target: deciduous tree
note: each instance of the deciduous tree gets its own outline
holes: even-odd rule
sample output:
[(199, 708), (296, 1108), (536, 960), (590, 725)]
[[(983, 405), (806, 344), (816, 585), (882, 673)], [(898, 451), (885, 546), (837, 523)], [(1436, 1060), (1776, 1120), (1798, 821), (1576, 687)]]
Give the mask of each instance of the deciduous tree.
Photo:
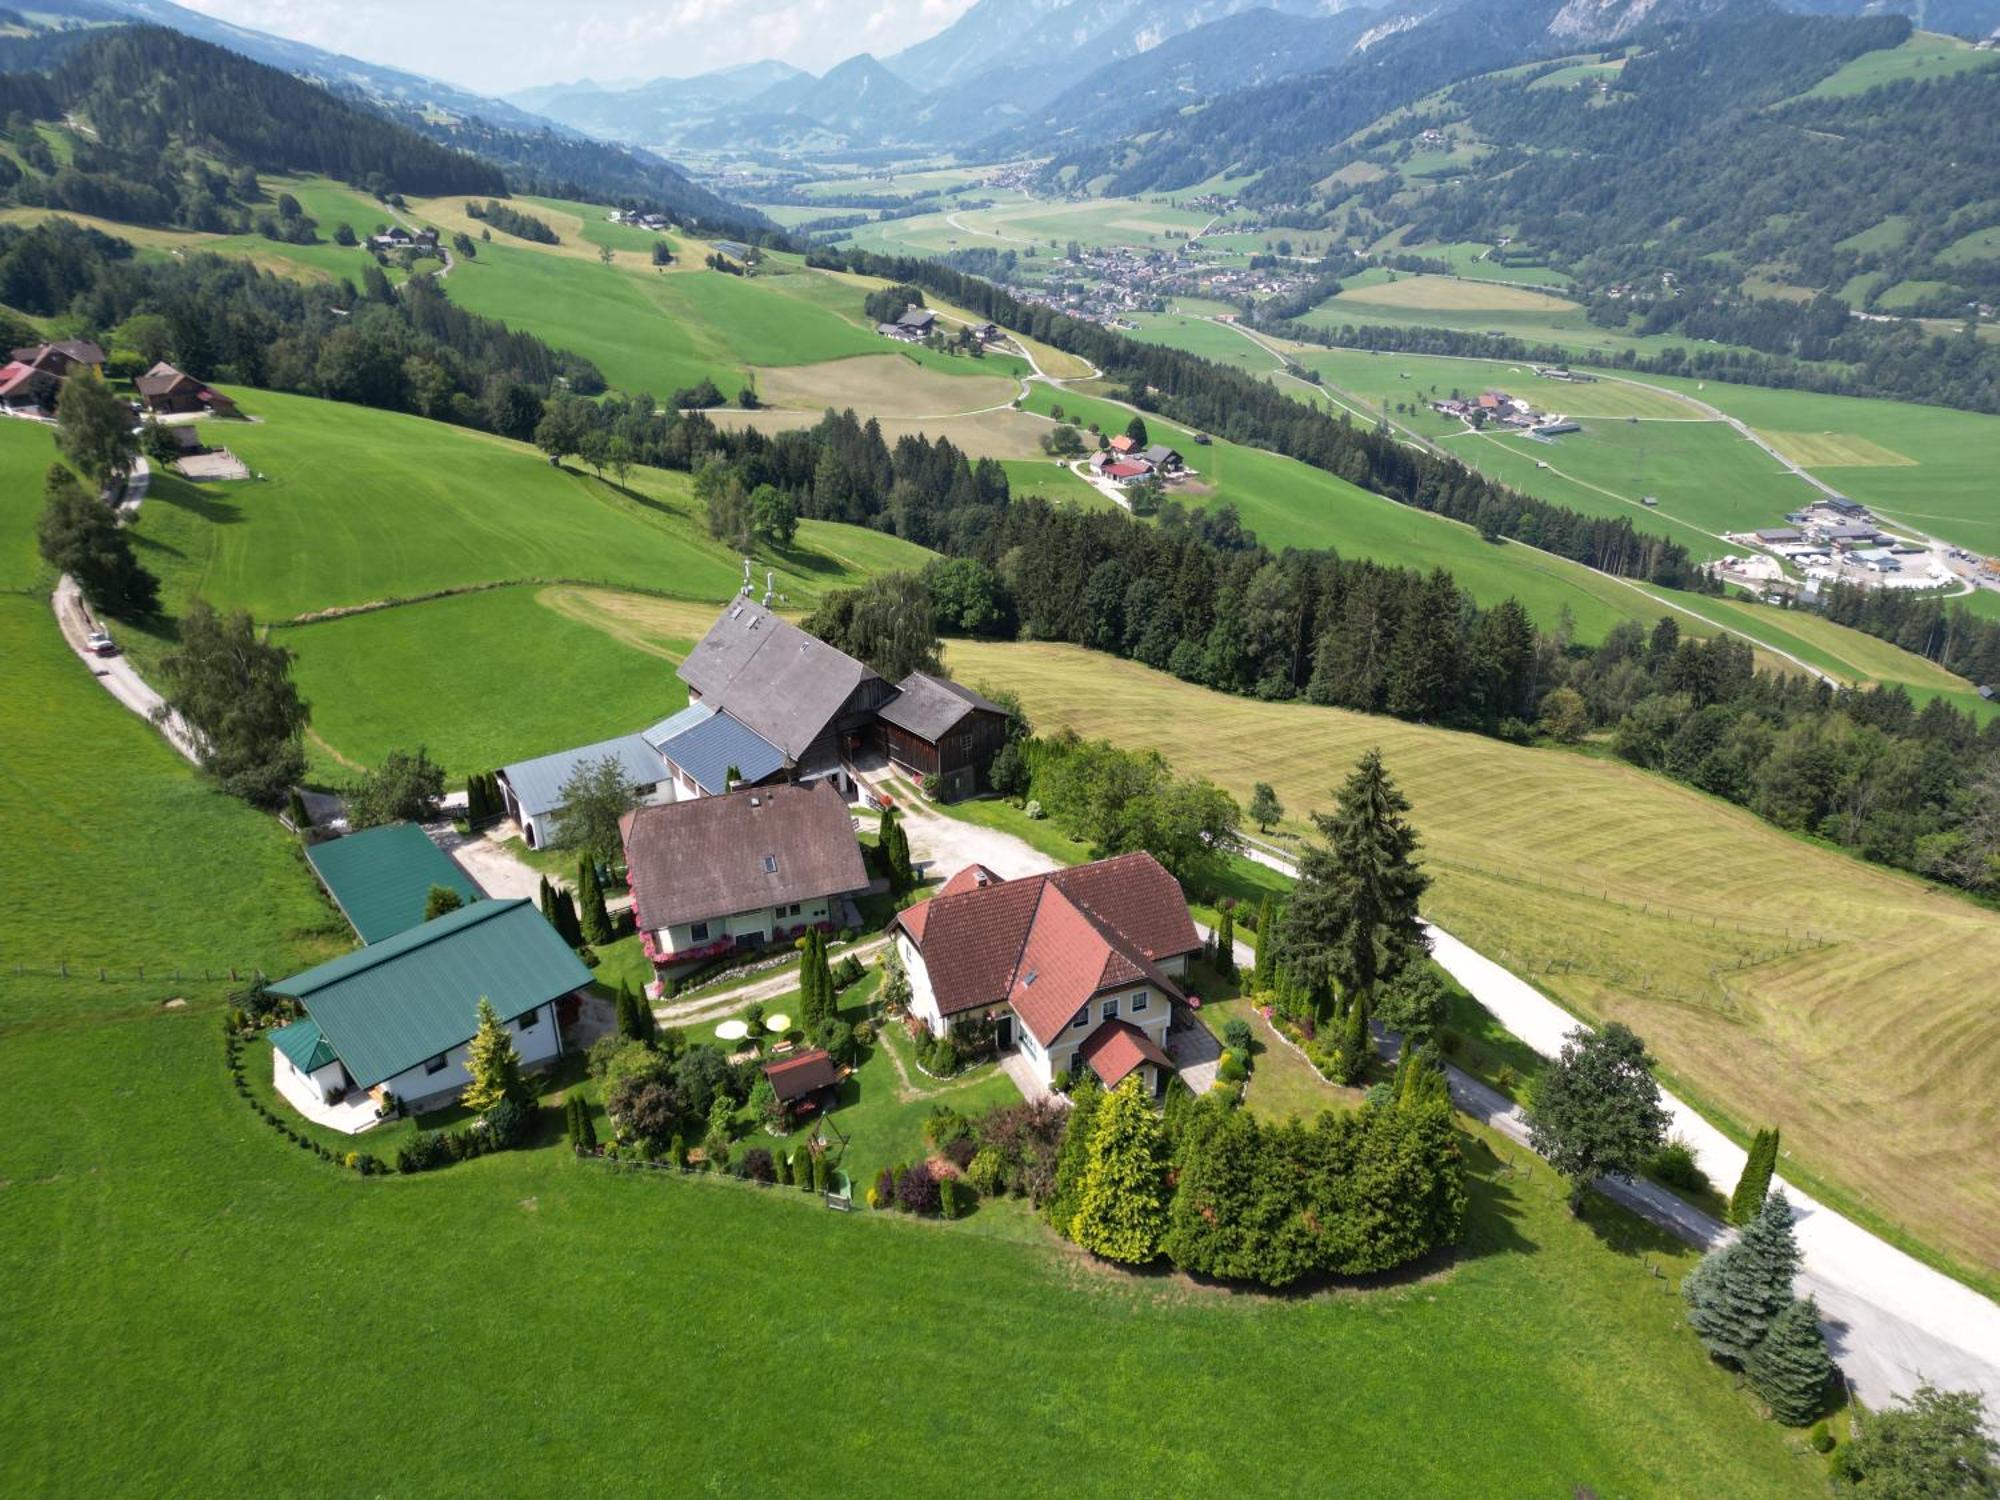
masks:
[(1571, 1210), (1580, 1210), (1584, 1191), (1598, 1176), (1609, 1173), (1636, 1177), (1664, 1141), (1668, 1120), (1643, 1042), (1623, 1024), (1614, 1021), (1595, 1033), (1579, 1028), (1569, 1034), (1558, 1057), (1538, 1079), (1529, 1111), (1532, 1146), (1571, 1182)]
[(121, 480), (130, 472), (139, 449), (132, 414), (100, 378), (79, 366), (63, 382), (58, 397), (55, 435), (57, 448), (77, 470), (102, 487)]
[(158, 579), (137, 561), (128, 538), (110, 507), (84, 490), (66, 468), (52, 464), (45, 478), (45, 501), (36, 526), (40, 556), (59, 571), (73, 576), (91, 609), (123, 620), (151, 616), (158, 608)]
[(305, 773), (303, 734), (310, 714), (291, 677), (292, 652), (259, 638), (247, 612), (235, 611), (224, 617), (197, 597), (182, 618), (178, 648), (162, 658), (161, 677), (167, 708), (181, 717), (191, 731), (203, 770), (227, 791), (261, 806), (276, 807)]
[(394, 749), (385, 755), (380, 765), (348, 788), (345, 795), (350, 827), (361, 829), (402, 821), (425, 823), (437, 820), (444, 791), (444, 772), (421, 746), (415, 753)]
[(1270, 783), (1256, 782), (1248, 808), (1248, 815), (1259, 828), (1261, 832), (1268, 833), (1271, 827), (1283, 817), (1283, 807)]
[(577, 850), (597, 861), (609, 865), (622, 851), (621, 819), (637, 805), (637, 790), (614, 755), (578, 763), (558, 791), (561, 810), (549, 846)]

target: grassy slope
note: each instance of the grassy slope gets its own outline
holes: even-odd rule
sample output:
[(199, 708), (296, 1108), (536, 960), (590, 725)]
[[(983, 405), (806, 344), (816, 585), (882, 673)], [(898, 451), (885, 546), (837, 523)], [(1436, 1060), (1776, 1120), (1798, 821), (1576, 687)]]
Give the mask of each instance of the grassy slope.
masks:
[(35, 537), (35, 522), (42, 505), (45, 472), (57, 458), (51, 430), (38, 424), (10, 421), (0, 424), (0, 590), (26, 589), (43, 581), (51, 572), (39, 557)]
[[(1471, 528), (1383, 499), (1322, 471), (1265, 451), (1219, 442), (1200, 448), (1191, 444), (1192, 433), (1159, 419), (1148, 419), (1149, 430), (1180, 447), (1215, 495), (1183, 495), (1186, 503), (1233, 502), (1260, 540), (1271, 546), (1334, 547), (1344, 554), (1420, 568), (1444, 566), (1484, 605), (1516, 596), (1543, 625), (1553, 625), (1564, 605), (1571, 609), (1580, 639), (1595, 640), (1622, 619), (1653, 621), (1663, 612), (1659, 603), (1585, 568), (1522, 546), (1485, 544)], [(1037, 384), (1027, 406), (1046, 413), (1052, 404), (1061, 404), (1073, 420), (1096, 420), (1108, 431), (1122, 431), (1131, 413), (1106, 402)]]
[[(1226, 698), (1075, 647), (953, 644), (951, 663), (969, 681), (1005, 682), (1020, 692), (1037, 723), (1159, 748), (1181, 769), (1211, 775), (1242, 799), (1257, 779), (1273, 783), (1295, 824), (1330, 802), (1332, 785), (1362, 751), (1376, 745), (1412, 799), (1435, 884), (1429, 910), (1448, 929), (1585, 1015), (1628, 1019), (1692, 1093), (1738, 1124), (1781, 1123), (1794, 1166), (1835, 1181), (1868, 1209), (1992, 1276), (2000, 1233), (2000, 1190), (1985, 1167), (2000, 1131), (2000, 1030), (1983, 998), (2000, 952), (2000, 917), (1905, 878), (1785, 836), (1742, 811), (1610, 761), (1509, 747), (1489, 740), (1329, 710)], [(1852, 1149), (1863, 1120), (1869, 1149)]]

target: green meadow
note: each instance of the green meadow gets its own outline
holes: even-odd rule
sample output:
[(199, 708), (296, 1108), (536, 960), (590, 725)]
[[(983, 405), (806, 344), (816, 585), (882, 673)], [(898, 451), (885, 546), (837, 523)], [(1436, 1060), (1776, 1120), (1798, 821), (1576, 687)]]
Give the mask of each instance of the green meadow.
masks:
[(24, 590), (43, 581), (49, 571), (38, 554), (35, 521), (41, 509), (46, 471), (57, 458), (51, 430), (38, 424), (8, 420), (0, 425), (0, 591)]
[(1815, 85), (1804, 98), (1845, 97), (1893, 83), (1931, 81), (1996, 64), (1992, 51), (1981, 51), (1959, 38), (1917, 30), (1898, 46), (1861, 54)]
[[(1710, 1367), (1685, 1327), (1674, 1288), (1691, 1255), (1602, 1204), (1572, 1220), (1559, 1181), (1519, 1150), (1467, 1133), (1471, 1228), (1458, 1254), (1387, 1281), (1286, 1298), (1228, 1294), (1178, 1278), (1106, 1271), (1060, 1247), (1015, 1203), (990, 1203), (955, 1225), (824, 1211), (809, 1195), (580, 1164), (553, 1142), (413, 1178), (362, 1179), (310, 1157), (258, 1121), (228, 1085), (217, 1027), (227, 983), (194, 972), (203, 962), (288, 974), (351, 941), (276, 823), (205, 789), (148, 728), (88, 681), (38, 602), (0, 599), (0, 685), (40, 711), (1, 716), (0, 871), (15, 899), (0, 976), (0, 1262), (16, 1311), (1, 1323), (0, 1485), (10, 1493), (178, 1493), (191, 1473), (245, 1492), (288, 1494), (355, 1487), (449, 1495), (655, 1486), (667, 1460), (679, 1485), (750, 1497), (805, 1471), (832, 1495), (873, 1489), (891, 1471), (902, 1494), (963, 1493), (966, 1482), (1037, 1492), (1050, 1475), (1046, 1443), (994, 1442), (993, 1433), (1033, 1428), (1060, 1448), (1066, 1484), (1209, 1490), (1240, 1484), (1248, 1451), (1274, 1489), (1310, 1489), (1338, 1471), (1344, 1494), (1548, 1493), (1585, 1483), (1606, 1494), (1788, 1496), (1816, 1486), (1821, 1465)], [(922, 1104), (856, 1115), (858, 1162), (920, 1117)], [(1302, 1422), (1293, 1403), (1244, 1396), (1287, 1388), (1306, 1367), (1333, 1371)], [(1105, 1404), (1144, 1410), (1176, 1440), (1139, 1442), (1100, 1416)], [(59, 958), (113, 966), (107, 981), (14, 973)], [(305, 1391), (309, 1420), (274, 1419), (273, 1392)], [(445, 1421), (421, 1392), (448, 1391), (478, 1422)], [(1451, 1443), (1410, 1441), (1444, 1423)]]

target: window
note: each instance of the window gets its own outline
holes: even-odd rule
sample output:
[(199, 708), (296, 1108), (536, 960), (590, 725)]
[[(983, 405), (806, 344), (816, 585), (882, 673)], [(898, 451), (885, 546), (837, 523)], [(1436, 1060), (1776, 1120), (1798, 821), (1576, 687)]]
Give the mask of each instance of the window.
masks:
[(541, 1016), (540, 1008), (536, 1008), (518, 1018), (517, 1025), (519, 1030), (524, 1032), (538, 1027)]
[(1131, 999), (1130, 1010), (1134, 1014), (1146, 1011), (1149, 1006), (1149, 993), (1143, 990), (1134, 994)]
[(709, 924), (705, 921), (692, 924), (690, 930), (691, 941), (696, 942), (706, 941), (709, 936)]
[(1089, 1008), (1087, 1004), (1077, 1011), (1070, 1023), (1072, 1027), (1082, 1027), (1088, 1024), (1089, 1018)]
[(1106, 998), (1102, 1003), (1101, 1014), (1102, 1020), (1109, 1021), (1116, 1018), (1119, 1012), (1119, 1002), (1116, 996)]
[(778, 867), (777, 856), (768, 854), (763, 857), (763, 871), (768, 874), (776, 874)]
[(426, 1061), (423, 1065), (424, 1070), (427, 1075), (433, 1075), (444, 1070), (447, 1064), (447, 1054), (439, 1054)]

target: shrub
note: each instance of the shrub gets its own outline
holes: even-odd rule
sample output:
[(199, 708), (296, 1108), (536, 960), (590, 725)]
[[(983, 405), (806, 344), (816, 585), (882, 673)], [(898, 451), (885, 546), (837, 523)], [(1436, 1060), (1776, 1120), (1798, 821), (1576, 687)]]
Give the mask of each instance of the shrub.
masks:
[(894, 1176), (890, 1168), (884, 1167), (878, 1174), (875, 1184), (869, 1191), (869, 1200), (871, 1207), (886, 1208), (893, 1205), (895, 1198)]
[(942, 1148), (941, 1155), (962, 1172), (967, 1169), (977, 1150), (975, 1142), (968, 1136), (951, 1141)]
[(972, 1123), (966, 1116), (948, 1106), (940, 1104), (934, 1106), (924, 1124), (923, 1131), (926, 1141), (935, 1149), (941, 1150), (955, 1141), (971, 1139)]
[(876, 1186), (870, 1186), (866, 1193), (866, 1201), (868, 1206), (872, 1211), (882, 1206)]
[(1223, 1033), (1226, 1046), (1232, 1051), (1248, 1054), (1251, 1046), (1252, 1032), (1250, 1025), (1242, 1018), (1231, 1018), (1224, 1024)]
[(1503, 1065), (1494, 1076), (1494, 1085), (1503, 1092), (1511, 1094), (1518, 1086), (1520, 1081), (1518, 1072), (1510, 1065)]
[(940, 1197), (940, 1183), (926, 1163), (919, 1162), (901, 1174), (897, 1186), (898, 1201), (906, 1211), (921, 1215), (932, 1214), (938, 1212)]
[(984, 1147), (975, 1152), (965, 1170), (966, 1181), (983, 1196), (996, 1196), (1004, 1189), (1007, 1173), (1007, 1164), (1001, 1153), (991, 1147)]
[(864, 967), (858, 958), (850, 953), (844, 957), (833, 970), (833, 978), (836, 990), (844, 990), (863, 978), (865, 973)]
[(822, 1045), (836, 1063), (847, 1065), (854, 1063), (858, 1054), (856, 1046), (856, 1029), (843, 1021), (835, 1021), (829, 1024), (822, 1039)]
[(1708, 1180), (1697, 1164), (1692, 1151), (1685, 1141), (1678, 1138), (1671, 1140), (1654, 1155), (1648, 1167), (1648, 1174), (1661, 1183), (1685, 1192), (1700, 1193), (1708, 1187)]
[(1068, 1068), (1056, 1072), (1052, 1077), (1050, 1085), (1052, 1092), (1062, 1094), (1068, 1094), (1072, 1087), (1072, 1076)]
[(806, 1144), (801, 1144), (793, 1153), (793, 1181), (803, 1191), (813, 1191), (817, 1161)]
[(926, 1066), (933, 1075), (946, 1079), (958, 1072), (959, 1062), (957, 1047), (950, 1037), (938, 1038), (933, 1046)]
[(675, 1167), (685, 1169), (687, 1162), (687, 1149), (683, 1137), (677, 1134), (671, 1138), (666, 1159)]
[(1248, 1077), (1248, 1070), (1237, 1052), (1231, 1051), (1225, 1053), (1218, 1067), (1218, 1078), (1221, 1082), (1233, 1084), (1242, 1082)]
[(823, 1195), (829, 1188), (831, 1169), (826, 1155), (822, 1154), (813, 1158), (811, 1178), (812, 1190)]
[(794, 1181), (791, 1163), (791, 1155), (782, 1151), (773, 1154), (773, 1164), (775, 1171), (775, 1181), (779, 1186), (792, 1186)]
[(509, 1149), (521, 1143), (526, 1139), (533, 1121), (533, 1110), (515, 1099), (503, 1099), (488, 1110), (484, 1118), (487, 1130), (495, 1149)]
[(776, 1176), (772, 1153), (767, 1149), (760, 1146), (751, 1148), (745, 1152), (742, 1161), (743, 1176), (761, 1183), (772, 1183)]
[(1030, 799), (1024, 809), (1025, 816), (1030, 820), (1041, 820), (1045, 815), (1041, 802), (1035, 799)]
[(963, 1197), (969, 1190), (955, 1179), (945, 1178), (937, 1182), (938, 1209), (941, 1217), (947, 1220), (957, 1219), (964, 1210)]
[(873, 1025), (867, 1022), (855, 1023), (851, 1028), (851, 1034), (854, 1045), (858, 1048), (872, 1046), (875, 1040), (875, 1031)]

